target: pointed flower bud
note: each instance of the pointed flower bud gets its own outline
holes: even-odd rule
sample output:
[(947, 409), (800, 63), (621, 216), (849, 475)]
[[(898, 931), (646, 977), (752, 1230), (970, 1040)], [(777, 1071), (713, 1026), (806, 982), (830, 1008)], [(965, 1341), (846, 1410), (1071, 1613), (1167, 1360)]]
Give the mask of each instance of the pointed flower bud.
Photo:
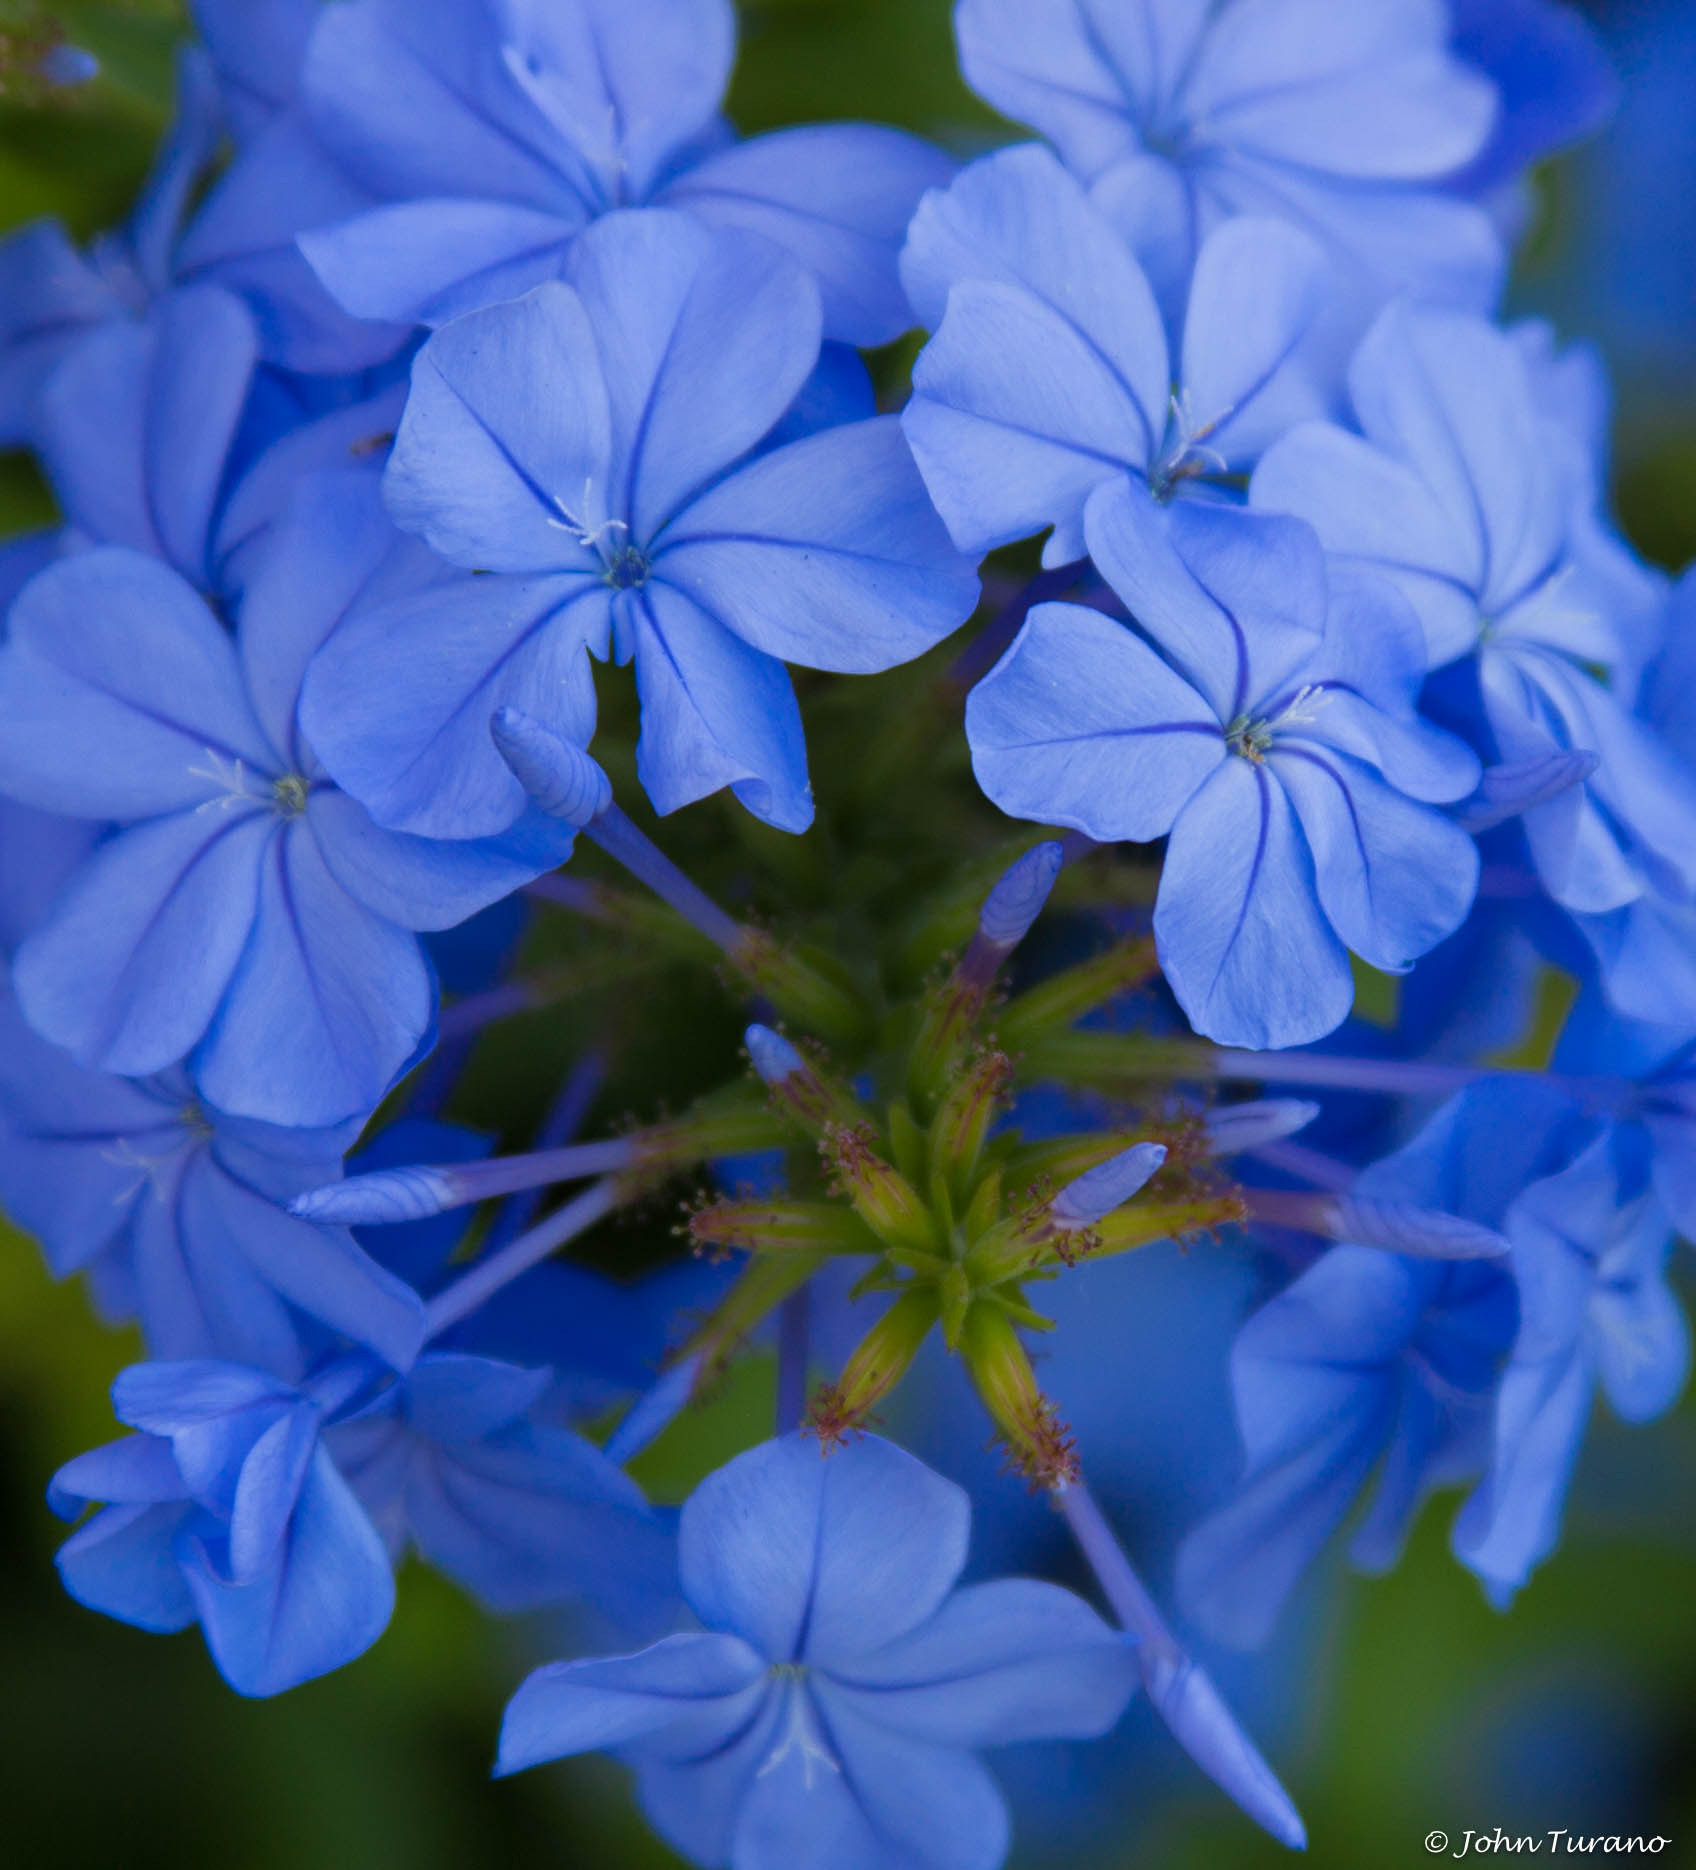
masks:
[(1251, 1217), (1278, 1226), (1289, 1227), (1341, 1243), (1380, 1248), (1415, 1258), (1437, 1260), (1470, 1260), (1500, 1258), (1510, 1251), (1510, 1242), (1497, 1231), (1461, 1216), (1391, 1201), (1348, 1195), (1292, 1193), (1254, 1190), (1246, 1194)]
[(755, 1024), (748, 1027), (745, 1036), (745, 1044), (755, 1069), (766, 1084), (776, 1090), (784, 1089), (788, 1081), (809, 1074), (810, 1069), (799, 1052), (790, 1041), (764, 1025)]
[(612, 802), (611, 784), (598, 764), (582, 749), (550, 731), (532, 717), (515, 708), (503, 707), (493, 717), (490, 730), (498, 751), (525, 790), (545, 813), (576, 826), (584, 826), (603, 813)]
[(1090, 1228), (1136, 1195), (1164, 1165), (1167, 1155), (1165, 1146), (1142, 1141), (1075, 1179), (1054, 1198), (1049, 1211), (1054, 1224), (1067, 1229)]
[(667, 1368), (655, 1384), (639, 1397), (606, 1443), (604, 1451), (609, 1460), (622, 1466), (649, 1446), (686, 1407), (703, 1372), (703, 1359), (698, 1355), (685, 1355)]
[(1596, 753), (1578, 750), (1563, 750), (1527, 760), (1493, 766), (1485, 769), (1477, 792), (1454, 810), (1457, 824), (1474, 835), (1490, 830), (1586, 782), (1601, 764)]
[(1063, 849), (1059, 842), (1045, 842), (1032, 849), (1010, 866), (991, 891), (980, 914), (978, 932), (981, 941), (1005, 954), (1017, 946), (1024, 938), (1046, 904), (1062, 869)]
[(1296, 1135), (1320, 1115), (1321, 1106), (1308, 1100), (1286, 1098), (1260, 1100), (1217, 1108), (1206, 1113), (1204, 1123), (1209, 1151), (1221, 1157), (1251, 1151)]

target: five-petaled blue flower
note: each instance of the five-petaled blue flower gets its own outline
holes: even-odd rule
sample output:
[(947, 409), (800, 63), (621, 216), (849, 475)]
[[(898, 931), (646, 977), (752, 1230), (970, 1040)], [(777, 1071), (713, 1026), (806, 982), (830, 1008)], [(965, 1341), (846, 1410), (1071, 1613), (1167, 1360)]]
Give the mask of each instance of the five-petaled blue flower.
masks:
[(303, 1223), (283, 1206), (289, 1197), (338, 1177), (354, 1125), (325, 1130), (286, 1128), (228, 1116), (200, 1102), (180, 1068), (137, 1081), (85, 1068), (27, 1027), (10, 992), (0, 987), (0, 1195), (9, 1214), (38, 1240), (56, 1276), (86, 1270), (107, 1318), (137, 1317), (151, 1354), (159, 1359), (226, 1358), (293, 1380), (306, 1368), (312, 1323), (365, 1344), (401, 1368), (416, 1356), (423, 1334), (423, 1310), (415, 1292), (360, 1249), (346, 1229)]
[(1430, 804), (1458, 800), (1477, 782), (1478, 762), (1463, 744), (1419, 719), (1414, 707), (1424, 661), (1415, 618), (1388, 584), (1328, 565), (1308, 526), (1191, 502), (1162, 513), (1140, 485), (1120, 479), (1091, 496), (1085, 526), (1093, 560), (1129, 608), (1137, 630), (1080, 607), (1047, 604), (1034, 610), (1008, 654), (970, 696), (966, 720), (979, 782), (1012, 815), (1074, 827), (1101, 841), (1169, 839), (1153, 923), (1163, 972), (1196, 1029), (1226, 1044), (1268, 1048), (1311, 1041), (1336, 1028), (1353, 1002), (1350, 950), (1380, 969), (1400, 971), (1459, 926), (1471, 905), (1480, 868), (1474, 843)]
[(652, 205), (677, 210), (707, 225), (749, 229), (786, 250), (819, 281), (828, 335), (847, 344), (872, 345), (895, 339), (910, 321), (894, 264), (912, 209), (925, 189), (947, 180), (949, 160), (911, 135), (869, 125), (807, 125), (738, 143), (718, 109), (736, 46), (731, 0), (347, 0), (326, 9), (309, 46), (302, 82), (303, 111), (320, 146), (371, 205), (305, 234), (300, 245), (338, 302), (362, 318), (390, 321), (398, 333), (510, 299), (559, 274), (572, 243), (599, 215)]
[(143, 1077), (185, 1061), (200, 1095), (223, 1111), (278, 1124), (329, 1125), (369, 1113), (430, 1033), (434, 981), (414, 930), (449, 927), (565, 857), (571, 829), (538, 813), (495, 842), (441, 844), (384, 831), (327, 779), (296, 723), (296, 699), (306, 662), (354, 594), (392, 562), (397, 543), (368, 476), (349, 471), (309, 480), (248, 587), (234, 638), (178, 575), (152, 559), (110, 547), (80, 555), (44, 571), (15, 603), (0, 660), (0, 788), (40, 808), (117, 822), (123, 829), (92, 852), (13, 961), (13, 986), (29, 1023), (89, 1068)]
[(1179, 303), (1203, 241), (1224, 219), (1241, 214), (1271, 215), (1301, 225), (1326, 240), (1343, 281), (1330, 313), (1341, 336), (1398, 291), (1486, 312), (1500, 284), (1504, 256), (1487, 214), (1441, 186), (1483, 152), (1500, 114), (1496, 86), (1450, 53), (1448, 8), (1437, 0), (1379, 0), (1340, 7), (1329, 0), (959, 0), (955, 21), (967, 81), (998, 110), (1041, 131), (1132, 242), (1168, 303)]
[(656, 807), (666, 813), (727, 785), (761, 818), (796, 831), (813, 816), (800, 717), (783, 661), (846, 672), (879, 670), (920, 654), (971, 614), (979, 586), (932, 510), (895, 418), (856, 421), (762, 449), (813, 373), (820, 349), (819, 295), (807, 275), (776, 247), (747, 233), (711, 232), (677, 214), (650, 211), (605, 216), (570, 251), (565, 282), (454, 322), (424, 347), (385, 482), (392, 514), (455, 565), (509, 575), (360, 608), (325, 647), (306, 683), (303, 722), (329, 769), (384, 824), (434, 837), (489, 836), (513, 823), (526, 795), (490, 740), (490, 716), (511, 705), (578, 742), (586, 737), (586, 653), (634, 662), (643, 718), (637, 769)]
[(1041, 147), (1025, 146), (987, 158), (921, 204), (903, 258), (903, 273), (919, 314), (936, 332), (918, 361), (904, 426), (933, 498), (961, 549), (980, 553), (1052, 526), (1043, 561), (1054, 567), (1084, 556), (1083, 507), (1095, 486), (1126, 472), (1142, 476), (1161, 500), (1244, 468), (1292, 423), (1326, 408), (1300, 355), (1330, 283), (1324, 251), (1299, 229), (1263, 217), (1235, 219), (1208, 236), (1174, 318), (1182, 340), (1170, 344), (1153, 291), (1134, 253), (1074, 179)]
[(551, 1665), (535, 1672), (512, 1699), (503, 1725), (498, 1771), (509, 1772), (583, 1750), (614, 1749), (636, 1767), (645, 1809), (658, 1830), (695, 1862), (744, 1870), (996, 1870), (1007, 1850), (1007, 1817), (999, 1792), (970, 1749), (1038, 1738), (1099, 1735), (1115, 1723), (1137, 1679), (1133, 1645), (1065, 1589), (1018, 1578), (953, 1589), (966, 1556), (969, 1510), (965, 1494), (892, 1445), (869, 1437), (822, 1461), (816, 1446), (794, 1435), (749, 1451), (708, 1479), (683, 1508), (679, 1547), (684, 1594), (706, 1632), (672, 1637), (634, 1656)]

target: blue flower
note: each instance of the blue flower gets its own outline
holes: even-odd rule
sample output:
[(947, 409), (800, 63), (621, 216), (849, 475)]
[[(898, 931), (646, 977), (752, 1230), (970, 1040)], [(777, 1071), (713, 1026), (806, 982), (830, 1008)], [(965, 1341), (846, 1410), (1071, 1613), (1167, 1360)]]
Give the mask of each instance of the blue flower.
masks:
[(782, 659), (845, 672), (878, 670), (921, 653), (971, 613), (978, 585), (935, 516), (894, 418), (852, 423), (751, 456), (793, 403), (819, 357), (819, 300), (807, 276), (772, 245), (743, 234), (709, 232), (679, 215), (648, 212), (604, 217), (571, 249), (564, 283), (457, 321), (425, 346), (385, 482), (391, 512), (456, 565), (510, 574), (364, 608), (328, 643), (306, 682), (303, 722), (333, 774), (384, 824), (430, 836), (487, 836), (513, 823), (526, 795), (490, 740), (490, 716), (508, 704), (581, 742), (593, 717), (577, 713), (590, 653), (634, 662), (644, 721), (637, 769), (657, 809), (668, 812), (727, 785), (767, 821), (798, 831), (812, 819), (800, 718)]
[(1161, 514), (1136, 484), (1119, 480), (1092, 495), (1085, 522), (1092, 555), (1144, 635), (1091, 610), (1052, 604), (1034, 610), (1006, 657), (969, 697), (966, 722), (979, 782), (1002, 810), (1111, 841), (1170, 837), (1153, 921), (1163, 972), (1196, 1029), (1224, 1043), (1270, 1048), (1318, 1039), (1341, 1022), (1353, 1001), (1349, 949), (1379, 968), (1399, 971), (1461, 924), (1473, 899), (1479, 864), (1472, 841), (1425, 802), (1457, 799), (1476, 783), (1478, 765), (1462, 744), (1421, 721), (1413, 709), (1423, 663), (1416, 624), (1393, 589), (1327, 565), (1308, 527), (1191, 503)]
[(228, 1117), (202, 1106), (180, 1070), (137, 1082), (84, 1068), (25, 1026), (11, 994), (0, 989), (0, 1194), (10, 1215), (39, 1241), (56, 1276), (87, 1270), (107, 1317), (138, 1316), (151, 1354), (162, 1359), (217, 1357), (241, 1361), (292, 1381), (308, 1361), (301, 1316), (368, 1346), (402, 1368), (417, 1354), (423, 1331), (423, 1310), (416, 1293), (362, 1252), (346, 1230), (298, 1221), (283, 1205), (290, 1196), (339, 1177), (348, 1130), (294, 1130)]
[(998, 109), (1044, 134), (1135, 246), (1164, 300), (1180, 297), (1202, 242), (1226, 217), (1264, 213), (1298, 223), (1324, 237), (1345, 277), (1349, 319), (1363, 320), (1399, 289), (1482, 311), (1490, 307), (1501, 279), (1502, 255), (1487, 216), (1439, 186), (1482, 152), (1500, 108), (1493, 84), (1448, 51), (1446, 10), (1425, 0), (1388, 0), (1339, 10), (1330, 0), (1228, 0), (1225, 5), (1162, 4), (1160, 0), (960, 0), (955, 14), (967, 82)]
[(412, 1547), (496, 1612), (526, 1611), (584, 1598), (627, 1621), (664, 1618), (675, 1600), (673, 1542), (634, 1484), (587, 1440), (536, 1417), (555, 1377), (551, 1368), (527, 1369), (473, 1355), (431, 1352), (366, 1406), (330, 1430), (327, 1443), (339, 1467), (382, 1535), (395, 1563)]
[(29, 1023), (91, 1068), (144, 1077), (186, 1060), (200, 1095), (221, 1110), (278, 1124), (327, 1125), (368, 1112), (428, 1037), (434, 984), (413, 930), (451, 925), (561, 860), (570, 847), (570, 829), (536, 815), (496, 842), (440, 845), (383, 831), (327, 780), (294, 721), (299, 682), (308, 659), (355, 592), (413, 549), (396, 543), (367, 475), (343, 472), (308, 481), (248, 588), (234, 640), (176, 574), (154, 561), (116, 548), (88, 552), (45, 571), (15, 603), (0, 660), (0, 788), (40, 808), (118, 822), (123, 828), (94, 851), (17, 954), (12, 981)]
[(365, 212), (320, 221), (301, 245), (330, 292), (359, 317), (436, 325), (559, 276), (572, 241), (600, 214), (650, 204), (680, 209), (708, 225), (748, 229), (786, 249), (819, 280), (829, 336), (862, 346), (889, 342), (911, 322), (894, 263), (913, 208), (925, 189), (946, 181), (951, 164), (933, 148), (894, 130), (868, 126), (804, 126), (737, 143), (717, 108), (734, 57), (735, 19), (729, 0), (360, 0), (328, 8), (312, 39), (303, 88), (306, 114), (325, 151), (374, 204)]
[(1102, 1734), (1115, 1723), (1136, 1681), (1134, 1648), (1070, 1593), (1050, 1584), (1014, 1579), (953, 1590), (967, 1552), (967, 1496), (891, 1445), (870, 1437), (822, 1461), (815, 1446), (794, 1435), (749, 1451), (708, 1479), (683, 1508), (679, 1545), (684, 1593), (707, 1633), (672, 1637), (635, 1656), (550, 1665), (532, 1674), (507, 1708), (497, 1771), (509, 1772), (575, 1752), (613, 1748), (637, 1768), (644, 1807), (658, 1831), (696, 1862), (759, 1870), (996, 1870), (1007, 1850), (1007, 1818), (999, 1793), (969, 1749), (1038, 1738)]
[(118, 1419), (143, 1432), (75, 1458), (55, 1475), (48, 1498), (67, 1519), (88, 1502), (106, 1502), (61, 1548), (57, 1564), (68, 1592), (82, 1604), (147, 1630), (174, 1631), (199, 1622), (218, 1670), (240, 1694), (268, 1697), (342, 1666), (366, 1650), (386, 1628), (394, 1603), (393, 1574), (382, 1542), (322, 1443), (323, 1426), (354, 1394), (366, 1373), (358, 1362), (333, 1365), (300, 1390), (240, 1365), (215, 1361), (135, 1365), (112, 1386)]
[(1689, 1326), (1664, 1276), (1674, 1234), (1667, 1212), (1647, 1186), (1630, 1138), (1607, 1129), (1563, 1172), (1535, 1183), (1516, 1199), (1505, 1219), (1519, 1294), (1520, 1325), (1496, 1402), (1490, 1467), (1454, 1525), (1454, 1552), (1479, 1575), (1500, 1607), (1557, 1544), (1564, 1501), (1599, 1385), (1621, 1419), (1646, 1422), (1670, 1409), (1684, 1387), (1690, 1364)]
[(56, 369), (41, 395), (38, 448), (65, 523), (57, 545), (62, 553), (96, 544), (123, 546), (161, 558), (197, 588), (224, 599), (238, 594), (300, 479), (309, 472), (368, 461), (395, 429), (405, 399), (399, 383), (310, 419), (297, 400), (279, 394), (259, 366), (259, 336), (254, 317), (242, 300), (217, 285), (193, 285), (164, 292), (142, 318), (110, 323), (84, 337)]
[(53, 367), (93, 331), (134, 317), (169, 287), (175, 277), (176, 245), (188, 195), (216, 150), (220, 116), (215, 75), (203, 52), (186, 48), (178, 60), (178, 116), (159, 151), (147, 184), (126, 226), (97, 240), (85, 257), (56, 219), (33, 221), (0, 243), (0, 446), (16, 446), (37, 440), (38, 396)]
[[(1031, 144), (983, 160), (922, 203), (903, 255), (903, 275), (920, 316), (936, 330), (917, 364), (904, 426), (934, 500), (961, 549), (980, 553), (1052, 526), (1043, 561), (1054, 567), (1083, 557), (1083, 508), (1093, 488), (1125, 472), (1142, 475), (1163, 499), (1203, 477), (1242, 469), (1294, 421), (1324, 412), (1297, 351), (1323, 303), (1328, 271), (1323, 251), (1304, 232), (1265, 218), (1236, 219), (1208, 236), (1180, 302), (1182, 343), (1171, 347), (1146, 273), (1108, 219), (1050, 153)], [(1181, 358), (1174, 394), (1172, 348)]]
[[(1696, 887), (1696, 782), (1628, 711), (1630, 690), (1650, 652), (1662, 605), (1659, 580), (1624, 556), (1594, 517), (1597, 466), (1578, 450), (1573, 432), (1541, 409), (1521, 345), (1480, 321), (1400, 305), (1383, 314), (1351, 367), (1351, 390), (1362, 435), (1326, 424), (1301, 426), (1270, 449), (1254, 474), (1253, 505), (1309, 519), (1330, 552), (1391, 576), (1420, 613), (1431, 668), (1474, 657), (1481, 735), (1494, 759), (1518, 764), (1570, 749), (1597, 754), (1594, 777), (1526, 813), (1523, 824), (1539, 874), (1553, 899), (1575, 912), (1605, 915), (1651, 892), (1687, 898)], [(1615, 671), (1617, 693), (1596, 679), (1592, 665)]]
[[(1385, 1570), (1395, 1563), (1411, 1522), (1430, 1489), (1474, 1477), (1486, 1464), (1498, 1376), (1515, 1336), (1519, 1312), (1515, 1280), (1501, 1261), (1435, 1263), (1358, 1245), (1333, 1247), (1246, 1324), (1232, 1353), (1231, 1377), (1247, 1468), (1237, 1495), (1188, 1536), (1179, 1561), (1182, 1601), (1222, 1640), (1249, 1647), (1265, 1639), (1287, 1595), (1345, 1517), (1377, 1467), (1377, 1490), (1350, 1548), (1362, 1569)], [(1412, 1143), (1359, 1177), (1357, 1195), (1447, 1212), (1499, 1231), (1527, 1186), (1571, 1164), (1594, 1135), (1596, 1126), (1567, 1094), (1535, 1078), (1484, 1079), (1446, 1104)]]

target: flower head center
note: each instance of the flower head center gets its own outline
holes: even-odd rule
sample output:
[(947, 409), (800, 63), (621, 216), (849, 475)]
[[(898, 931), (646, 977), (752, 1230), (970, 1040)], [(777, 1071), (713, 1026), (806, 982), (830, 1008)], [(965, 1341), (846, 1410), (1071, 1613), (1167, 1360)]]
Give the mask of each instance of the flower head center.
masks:
[(273, 784), (273, 809), (284, 818), (299, 817), (306, 809), (310, 789), (307, 780), (299, 773), (290, 773), (276, 779)]
[(1226, 729), (1225, 736), (1229, 750), (1257, 765), (1263, 764), (1274, 743), (1273, 723), (1240, 714)]
[(625, 544), (612, 553), (607, 559), (602, 576), (605, 583), (615, 590), (628, 590), (640, 588), (647, 582), (651, 568), (646, 555), (634, 545)]

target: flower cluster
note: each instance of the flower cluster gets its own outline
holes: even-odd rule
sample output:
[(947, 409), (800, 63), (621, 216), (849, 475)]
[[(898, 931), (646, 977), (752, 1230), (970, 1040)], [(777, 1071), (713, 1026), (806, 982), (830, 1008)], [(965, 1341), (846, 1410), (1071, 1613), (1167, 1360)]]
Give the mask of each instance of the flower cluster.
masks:
[[(153, 1631), (195, 1626), (233, 1689), (268, 1696), (350, 1663), (380, 1637), (412, 1551), (499, 1613), (575, 1605), (628, 1651), (541, 1667), (508, 1708), (498, 1770), (604, 1748), (629, 1761), (652, 1825), (695, 1863), (745, 1870), (996, 1870), (1009, 1821), (979, 1748), (1106, 1733), (1139, 1685), (1199, 1768), (1286, 1845), (1305, 1839), (1295, 1808), (1119, 1545), (1028, 1347), (1044, 1287), (1163, 1240), (1253, 1263), (1267, 1285), (1230, 1358), (1245, 1464), (1237, 1492), (1187, 1532), (1176, 1590), (1196, 1637), (1252, 1645), (1376, 1474), (1353, 1556), (1386, 1567), (1432, 1489), (1465, 1486), (1453, 1550), (1502, 1604), (1551, 1552), (1596, 1390), (1632, 1422), (1674, 1403), (1690, 1348), (1665, 1272), (1677, 1233), (1696, 1235), (1696, 594), (1638, 560), (1607, 514), (1606, 390), (1594, 355), (1496, 315), (1533, 165), (1605, 118), (1613, 81), (1589, 36), (1556, 0), (959, 0), (960, 65), (984, 100), (1037, 135), (965, 165), (893, 129), (811, 125), (740, 141), (719, 107), (736, 46), (730, 0), (195, 0), (175, 122), (131, 222), (82, 251), (46, 221), (0, 245), (0, 430), (39, 459), (62, 520), (0, 555), (0, 1201), (147, 1351), (112, 1390), (127, 1435), (55, 1476), (64, 1585), (83, 1604)], [(1031, 1578), (966, 1584), (967, 1496), (888, 1439), (907, 1372), (937, 1350), (959, 1360), (1011, 1466), (1071, 1529), (1106, 1610)], [(676, 1517), (650, 1503), (625, 1467), (775, 1343), (778, 1433), (705, 1478)], [(487, 1045), (553, 1086), (531, 1147), (501, 1153), (463, 1122)], [(745, 1033), (670, 1083), (677, 984), (707, 1030)], [(596, 1039), (563, 1057), (546, 1008), (594, 1007)], [(641, 1217), (687, 1177), (686, 1251)], [(603, 1090), (627, 1053), (644, 1106), (618, 1129)], [(637, 821), (683, 811), (688, 875)], [(1577, 984), (1569, 1017), (1533, 1020), (1556, 973)], [(1353, 1011), (1362, 979), (1393, 1009), (1374, 1025)]]

